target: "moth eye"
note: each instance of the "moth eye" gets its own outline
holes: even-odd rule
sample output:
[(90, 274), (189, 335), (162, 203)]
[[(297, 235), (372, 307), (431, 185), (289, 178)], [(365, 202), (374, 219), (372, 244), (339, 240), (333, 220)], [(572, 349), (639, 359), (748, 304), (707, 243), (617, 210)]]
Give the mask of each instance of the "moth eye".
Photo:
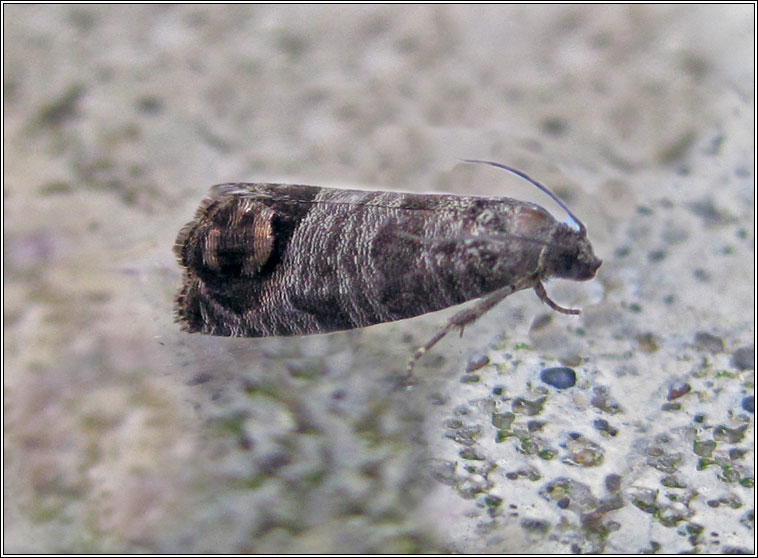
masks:
[(571, 253), (563, 252), (557, 259), (555, 268), (555, 272), (558, 277), (567, 278), (573, 278), (576, 271), (576, 253)]
[(602, 262), (593, 255), (593, 254), (575, 250), (573, 251), (566, 251), (560, 254), (555, 263), (555, 274), (557, 277), (582, 281), (594, 278), (596, 271)]
[(569, 279), (578, 279), (582, 277), (586, 274), (586, 271), (580, 260), (576, 251), (565, 251), (559, 256), (556, 263), (556, 275), (559, 277)]

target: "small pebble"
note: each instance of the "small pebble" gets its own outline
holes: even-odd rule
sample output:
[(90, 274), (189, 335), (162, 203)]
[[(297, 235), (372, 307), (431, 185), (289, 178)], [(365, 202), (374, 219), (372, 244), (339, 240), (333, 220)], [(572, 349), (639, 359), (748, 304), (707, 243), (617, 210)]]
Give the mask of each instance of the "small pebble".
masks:
[(699, 348), (714, 353), (722, 352), (724, 349), (724, 343), (721, 338), (707, 332), (698, 332), (695, 337), (695, 345)]
[(610, 397), (609, 390), (604, 386), (597, 386), (592, 389), (594, 394), (591, 400), (592, 405), (610, 414), (616, 414), (622, 412), (622, 409), (619, 403)]
[(733, 448), (728, 451), (729, 459), (733, 460), (739, 460), (743, 458), (747, 452), (747, 450), (740, 448)]
[(733, 354), (731, 361), (732, 366), (740, 370), (753, 370), (755, 367), (755, 349), (753, 345), (742, 347), (736, 350)]
[(558, 389), (564, 389), (572, 387), (576, 384), (576, 374), (574, 370), (566, 367), (555, 367), (542, 370), (540, 376), (541, 381)]
[(691, 387), (688, 383), (684, 382), (678, 382), (669, 386), (669, 389), (667, 397), (668, 401), (681, 397), (691, 391)]
[(504, 413), (493, 413), (491, 419), (491, 424), (500, 430), (507, 430), (511, 428), (511, 426), (515, 419), (515, 414), (510, 412), (506, 412)]
[(741, 443), (744, 438), (748, 425), (744, 424), (733, 428), (730, 428), (724, 425), (717, 425), (713, 430), (713, 439), (717, 441), (725, 441), (731, 444)]
[(535, 416), (542, 412), (544, 404), (547, 398), (545, 397), (541, 397), (535, 400), (530, 401), (521, 397), (516, 397), (512, 403), (512, 409), (515, 413), (524, 414), (528, 416)]
[(605, 479), (605, 485), (607, 490), (612, 493), (616, 492), (620, 489), (621, 485), (621, 481), (622, 479), (620, 475), (616, 474), (608, 474)]
[(477, 370), (487, 365), (490, 361), (488, 355), (481, 355), (481, 356), (473, 358), (468, 363), (466, 368), (466, 372), (469, 373)]
[(742, 408), (746, 411), (752, 414), (754, 414), (754, 395), (751, 395), (744, 397), (742, 401)]

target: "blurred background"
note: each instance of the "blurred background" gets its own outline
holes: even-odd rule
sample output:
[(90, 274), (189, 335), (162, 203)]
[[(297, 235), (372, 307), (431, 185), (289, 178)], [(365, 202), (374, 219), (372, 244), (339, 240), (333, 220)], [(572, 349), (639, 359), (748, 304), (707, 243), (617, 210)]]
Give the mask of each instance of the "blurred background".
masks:
[[(4, 242), (4, 552), (287, 552), (753, 552), (755, 6), (747, 5), (356, 6), (4, 5)], [(172, 298), (181, 278), (170, 248), (212, 183), (273, 182), (515, 197), (534, 201), (565, 218), (549, 200), (511, 175), (460, 163), (461, 158), (493, 159), (522, 169), (552, 187), (584, 222), (603, 266), (592, 283), (552, 283), (547, 289), (559, 304), (584, 308), (581, 318), (553, 315), (530, 291), (511, 296), (460, 337), (445, 339), (419, 365), (420, 385), (398, 392), (395, 381), (411, 351), (429, 338), (450, 312), (362, 330), (304, 338), (222, 339), (180, 333), (173, 322)], [(543, 368), (571, 367), (576, 385), (558, 387), (540, 380)]]

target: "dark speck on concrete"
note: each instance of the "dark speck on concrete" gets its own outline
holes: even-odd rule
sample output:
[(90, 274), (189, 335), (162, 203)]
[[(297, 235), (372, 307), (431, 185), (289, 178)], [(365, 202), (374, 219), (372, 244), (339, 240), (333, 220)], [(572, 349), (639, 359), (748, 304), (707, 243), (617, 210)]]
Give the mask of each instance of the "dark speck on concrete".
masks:
[(200, 373), (191, 378), (187, 383), (188, 386), (197, 385), (205, 383), (212, 379), (212, 375), (207, 373)]
[(707, 223), (713, 225), (718, 225), (727, 223), (733, 220), (732, 216), (715, 205), (713, 199), (709, 198), (704, 198), (704, 199), (694, 202), (688, 204), (688, 208), (695, 214), (702, 218)]
[(652, 353), (656, 352), (659, 348), (658, 341), (655, 335), (651, 332), (647, 332), (639, 335), (636, 338), (637, 341), (641, 350), (646, 353)]
[(544, 520), (538, 519), (531, 519), (527, 518), (522, 520), (521, 525), (524, 529), (531, 532), (542, 533), (542, 534), (547, 533), (550, 529), (550, 524)]
[(563, 119), (559, 117), (549, 117), (542, 120), (541, 127), (546, 134), (558, 137), (565, 135), (569, 124)]
[(628, 246), (623, 246), (618, 248), (614, 251), (614, 255), (618, 258), (626, 257), (630, 254), (631, 250)]
[(137, 107), (140, 112), (151, 115), (158, 114), (164, 110), (164, 103), (162, 99), (158, 97), (154, 96), (144, 96), (137, 101)]
[(728, 546), (723, 548), (723, 554), (735, 554), (742, 555), (740, 554), (751, 555), (755, 554), (749, 549), (744, 547)]
[(711, 273), (705, 269), (699, 267), (693, 270), (693, 277), (698, 280), (702, 282), (709, 282), (711, 279)]
[(651, 262), (657, 262), (661, 261), (666, 258), (666, 254), (665, 250), (655, 250), (648, 253), (648, 260)]
[(529, 433), (537, 432), (541, 431), (544, 427), (546, 423), (543, 421), (532, 420), (527, 422), (527, 429)]
[(77, 113), (79, 102), (85, 91), (85, 87), (81, 84), (74, 84), (67, 89), (61, 96), (45, 106), (40, 110), (39, 117), (39, 123), (43, 126), (59, 126), (68, 120), (72, 119)]
[(598, 418), (593, 421), (593, 425), (598, 431), (604, 432), (613, 437), (618, 434), (618, 429), (610, 425), (607, 420)]
[(552, 323), (553, 319), (552, 315), (548, 314), (542, 314), (534, 319), (530, 329), (536, 331), (543, 328), (551, 323)]

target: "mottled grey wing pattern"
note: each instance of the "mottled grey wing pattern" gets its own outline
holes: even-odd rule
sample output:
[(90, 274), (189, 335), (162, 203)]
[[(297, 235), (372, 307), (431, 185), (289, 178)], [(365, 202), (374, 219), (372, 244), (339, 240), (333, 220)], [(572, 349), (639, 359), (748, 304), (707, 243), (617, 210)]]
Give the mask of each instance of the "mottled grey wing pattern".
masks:
[(214, 186), (192, 221), (179, 232), (174, 251), (184, 270), (184, 283), (176, 299), (176, 316), (186, 331), (231, 336), (303, 335), (355, 328), (412, 317), (498, 292), (511, 292), (533, 286), (544, 301), (547, 297), (540, 281), (550, 276), (590, 278), (599, 264), (583, 234), (557, 222), (540, 206), (511, 199), (343, 190), (300, 185), (268, 184), (225, 184)]

